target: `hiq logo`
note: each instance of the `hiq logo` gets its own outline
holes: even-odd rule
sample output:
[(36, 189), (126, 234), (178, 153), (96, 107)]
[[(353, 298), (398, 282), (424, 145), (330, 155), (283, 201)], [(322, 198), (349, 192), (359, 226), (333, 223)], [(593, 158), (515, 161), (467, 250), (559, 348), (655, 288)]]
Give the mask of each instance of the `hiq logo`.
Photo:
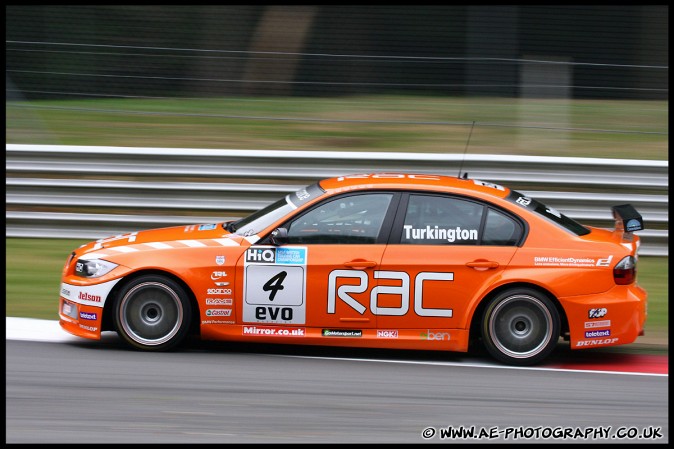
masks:
[(97, 314), (95, 313), (84, 312), (80, 312), (79, 315), (81, 319), (88, 320), (97, 320)]
[(251, 263), (275, 263), (276, 259), (276, 248), (251, 248), (246, 251), (246, 257), (245, 261)]

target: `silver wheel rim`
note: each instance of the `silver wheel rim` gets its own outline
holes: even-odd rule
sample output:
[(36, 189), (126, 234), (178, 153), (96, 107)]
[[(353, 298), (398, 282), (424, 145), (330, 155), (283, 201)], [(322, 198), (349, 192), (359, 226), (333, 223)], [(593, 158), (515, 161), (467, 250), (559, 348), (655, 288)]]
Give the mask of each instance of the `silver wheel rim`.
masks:
[(135, 286), (126, 293), (121, 301), (119, 311), (120, 324), (124, 331), (131, 339), (140, 344), (150, 346), (160, 345), (170, 340), (179, 332), (183, 319), (184, 313), (182, 303), (176, 292), (164, 284), (157, 282), (146, 282)]
[(515, 295), (505, 299), (495, 306), (489, 318), (488, 325), (489, 334), (494, 344), (498, 350), (509, 357), (521, 359), (533, 357), (545, 349), (553, 337), (553, 318), (547, 307), (537, 298), (526, 295)]

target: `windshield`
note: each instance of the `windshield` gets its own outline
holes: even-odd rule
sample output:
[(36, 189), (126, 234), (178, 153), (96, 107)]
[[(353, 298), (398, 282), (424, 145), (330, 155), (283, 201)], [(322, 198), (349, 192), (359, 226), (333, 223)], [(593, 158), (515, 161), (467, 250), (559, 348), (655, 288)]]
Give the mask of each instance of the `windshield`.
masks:
[(590, 233), (589, 229), (572, 219), (562, 214), (554, 208), (546, 206), (539, 202), (516, 191), (511, 191), (507, 199), (512, 202), (518, 205), (541, 215), (547, 219), (579, 236)]
[(317, 184), (314, 184), (287, 195), (283, 198), (248, 216), (233, 222), (226, 223), (224, 226), (227, 231), (244, 236), (251, 236), (257, 234), (302, 205), (320, 196), (326, 192)]

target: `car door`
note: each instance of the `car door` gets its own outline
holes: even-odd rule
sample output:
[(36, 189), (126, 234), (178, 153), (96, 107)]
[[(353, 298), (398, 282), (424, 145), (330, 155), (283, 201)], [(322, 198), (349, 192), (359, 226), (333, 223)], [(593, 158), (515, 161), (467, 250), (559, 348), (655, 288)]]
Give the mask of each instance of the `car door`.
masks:
[(327, 334), (342, 329), (354, 331), (332, 334), (339, 336), (360, 336), (359, 330), (376, 327), (376, 317), (370, 306), (370, 292), (377, 282), (373, 272), (379, 268), (399, 197), (394, 192), (371, 192), (367, 193), (349, 193), (331, 197), (293, 217), (281, 226), (287, 230), (287, 240), (282, 246), (256, 245), (250, 248), (245, 259), (244, 314), (244, 323), (269, 323), (299, 325), (322, 328)]
[(379, 309), (377, 321), (379, 329), (415, 328), (420, 329), (466, 328), (470, 308), (474, 303), (478, 293), (495, 280), (506, 267), (513, 256), (522, 237), (524, 226), (518, 220), (495, 208), (474, 200), (457, 196), (420, 193), (404, 195), (390, 242), (384, 253), (378, 276), (380, 294), (374, 299)]

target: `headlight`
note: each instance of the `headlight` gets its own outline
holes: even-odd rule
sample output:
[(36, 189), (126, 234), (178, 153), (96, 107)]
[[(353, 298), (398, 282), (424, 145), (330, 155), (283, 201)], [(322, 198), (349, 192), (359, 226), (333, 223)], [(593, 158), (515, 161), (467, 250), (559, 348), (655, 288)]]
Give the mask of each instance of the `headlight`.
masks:
[(75, 271), (75, 275), (88, 278), (93, 278), (100, 277), (108, 273), (119, 265), (100, 259), (92, 260), (86, 260), (80, 259), (76, 262)]

